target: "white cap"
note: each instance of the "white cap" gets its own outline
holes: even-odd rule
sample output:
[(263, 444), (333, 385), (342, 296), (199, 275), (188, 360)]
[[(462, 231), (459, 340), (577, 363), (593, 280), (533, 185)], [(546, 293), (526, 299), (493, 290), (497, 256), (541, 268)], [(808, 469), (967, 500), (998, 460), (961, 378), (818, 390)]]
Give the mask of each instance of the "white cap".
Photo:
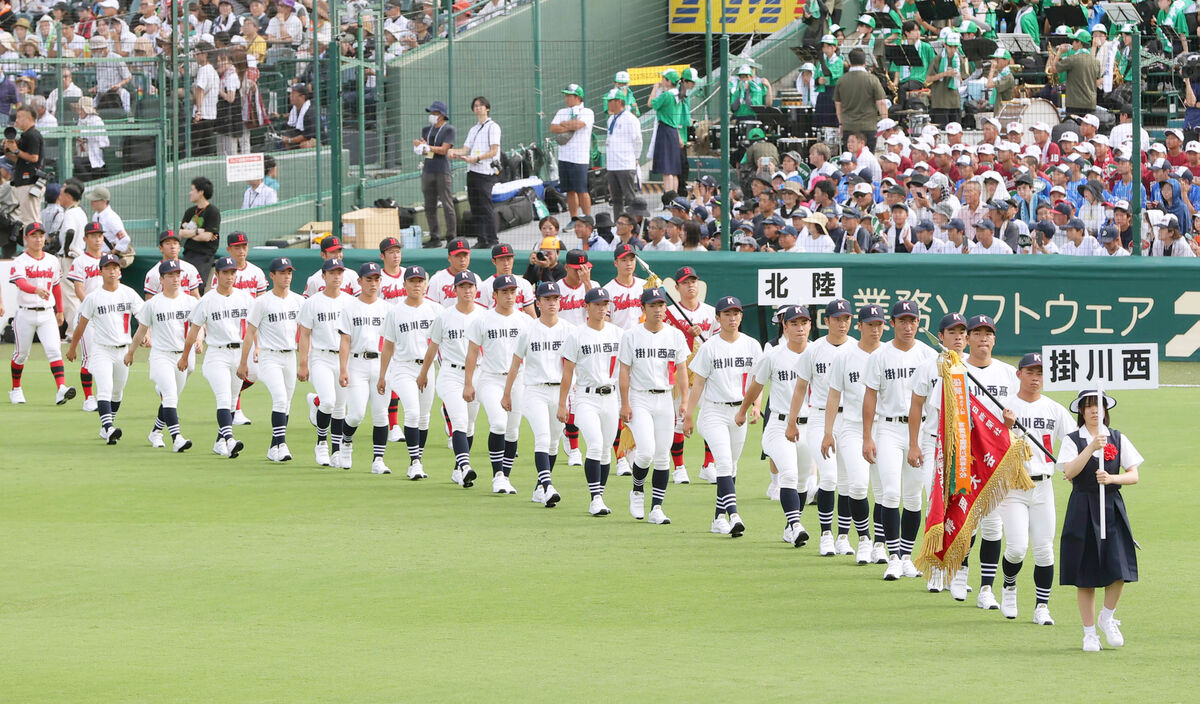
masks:
[(935, 140), (939, 133), (939, 129), (936, 125), (928, 124), (922, 128), (921, 135), (923, 137), (928, 137)]
[(897, 134), (893, 134), (885, 140), (885, 145), (891, 146), (904, 145), (906, 142), (905, 138), (901, 135)]
[(1200, 152), (1200, 142), (1196, 141), (1188, 142), (1185, 148), (1185, 152)]
[(960, 142), (949, 146), (952, 152), (961, 152), (969, 149), (969, 145)]
[(989, 124), (993, 126), (998, 130), (1002, 129), (1002, 126), (998, 119), (994, 117), (990, 117), (984, 120), (984, 124)]
[(982, 144), (978, 146), (977, 151), (978, 154), (983, 154), (994, 155), (996, 150), (993, 145), (989, 144)]
[(1098, 128), (1100, 127), (1100, 120), (1096, 115), (1092, 114), (1088, 114), (1083, 117), (1082, 122), (1083, 124), (1087, 124), (1093, 127)]
[(98, 4), (99, 7), (106, 8), (119, 9), (119, 5), (118, 0), (102, 0)]
[(1148, 147), (1148, 151), (1160, 151), (1166, 154), (1167, 150), (1166, 147), (1161, 143), (1155, 142)]
[[(1104, 145), (1109, 147), (1110, 143), (1109, 138), (1105, 135), (1097, 134), (1090, 139), (1091, 142)], [(1197, 143), (1198, 147), (1200, 147), (1200, 143)]]
[(614, 76), (614, 83), (620, 83), (625, 84), (630, 82), (631, 78), (629, 72), (624, 70), (616, 72)]
[(1034, 145), (1029, 145), (1024, 149), (1023, 154), (1024, 157), (1031, 157), (1040, 159), (1042, 155), (1040, 149)]
[(971, 157), (964, 155), (958, 158), (956, 162), (957, 166), (970, 166), (972, 163)]
[(1080, 144), (1076, 147), (1076, 151), (1081, 152), (1092, 155), (1094, 155), (1095, 151), (1094, 147), (1088, 142), (1085, 142)]
[(964, 131), (961, 124), (957, 122), (951, 122), (946, 125), (944, 132), (949, 135), (960, 134)]
[(1065, 195), (1066, 192), (1064, 187), (1055, 185), (1050, 189), (1050, 193), (1054, 193), (1057, 192), (1061, 193)]
[(883, 118), (877, 125), (877, 133), (892, 129), (897, 126), (897, 122), (890, 118)]
[(852, 193), (856, 195), (861, 194), (873, 194), (872, 185), (865, 183), (859, 183), (854, 186)]
[(1040, 121), (1033, 124), (1031, 129), (1035, 131), (1048, 132), (1052, 131), (1050, 127), (1045, 121)]
[(930, 167), (928, 163), (924, 161), (921, 161), (914, 164), (913, 169), (914, 171), (918, 169), (923, 169), (926, 171), (930, 171)]
[(951, 148), (947, 145), (937, 145), (932, 151), (933, 154), (940, 155), (947, 155), (951, 154)]
[(891, 161), (892, 163), (899, 164), (901, 160), (900, 156), (894, 153), (888, 153), (884, 154), (880, 157), (881, 159)]
[(1006, 128), (1006, 132), (1009, 133), (1015, 132), (1020, 133), (1024, 133), (1025, 128), (1023, 124), (1016, 121), (1012, 121), (1007, 124)]
[(142, 19), (142, 25), (161, 25), (161, 19), (156, 15), (152, 15)]
[(1075, 132), (1071, 131), (1066, 131), (1060, 135), (1059, 140), (1060, 142), (1064, 142), (1068, 141), (1077, 143), (1080, 141), (1078, 136)]
[(815, 66), (810, 62), (806, 62), (800, 67), (800, 71), (802, 72), (806, 71), (815, 73)]
[(1000, 143), (998, 147), (998, 151), (1016, 152), (1018, 149), (1016, 145), (1009, 141), (1005, 141)]
[(918, 150), (926, 152), (930, 152), (934, 146), (934, 142), (923, 136), (910, 146), (914, 150)]
[(1161, 169), (1166, 170), (1170, 170), (1170, 164), (1164, 159), (1158, 158), (1151, 164), (1151, 168), (1155, 170)]

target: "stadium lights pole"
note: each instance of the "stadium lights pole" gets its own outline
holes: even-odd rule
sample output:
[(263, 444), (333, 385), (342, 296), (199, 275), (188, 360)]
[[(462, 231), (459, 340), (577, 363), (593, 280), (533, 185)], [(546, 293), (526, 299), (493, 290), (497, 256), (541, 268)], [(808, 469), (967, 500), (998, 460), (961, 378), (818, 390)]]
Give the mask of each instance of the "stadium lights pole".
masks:
[[(1131, 58), (1133, 63), (1132, 72), (1132, 152), (1131, 161), (1134, 165), (1134, 185), (1141, 186), (1141, 156), (1142, 152), (1141, 135), (1142, 129), (1140, 57), (1140, 31), (1133, 31), (1132, 36)], [(1131, 188), (1131, 206), (1133, 250), (1132, 255), (1142, 256), (1142, 211), (1144, 204), (1142, 200), (1142, 187)]]
[(728, 84), (729, 80), (729, 35), (725, 32), (724, 11), (722, 17), (722, 32), (720, 40), (720, 81), (717, 88), (720, 92), (721, 156), (721, 176), (720, 180), (721, 196), (721, 250), (727, 252), (730, 248), (730, 229), (732, 200), (730, 196), (730, 112)]
[[(329, 120), (331, 143), (330, 157), (331, 173), (331, 218), (335, 232), (340, 232), (342, 220), (343, 176), (342, 151), (343, 145), (342, 122), (342, 90), (340, 19), (339, 14), (340, 2), (329, 2), (332, 35), (330, 45), (332, 50), (329, 63), (330, 71), (330, 116)], [(318, 125), (318, 142), (320, 130)]]

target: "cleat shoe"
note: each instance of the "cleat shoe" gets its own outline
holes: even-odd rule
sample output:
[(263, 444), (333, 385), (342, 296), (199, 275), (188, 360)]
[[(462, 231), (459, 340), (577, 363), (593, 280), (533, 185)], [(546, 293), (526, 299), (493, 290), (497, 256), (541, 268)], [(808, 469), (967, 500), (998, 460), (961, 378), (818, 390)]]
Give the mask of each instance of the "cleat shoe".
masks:
[(583, 461), (582, 454), (578, 448), (567, 451), (568, 453), (567, 462), (568, 466), (583, 466)]
[(631, 490), (629, 500), (629, 510), (632, 517), (639, 520), (645, 518), (644, 503), (645, 496), (644, 492), (637, 492)]
[(619, 476), (632, 476), (632, 470), (627, 459), (624, 456), (617, 460), (616, 475)]
[(957, 601), (965, 601), (969, 590), (967, 582), (968, 576), (968, 570), (964, 568), (960, 568), (951, 579), (949, 589), (952, 597)]
[(685, 466), (681, 466), (673, 471), (673, 480), (675, 484), (689, 484), (690, 480)]
[(1017, 588), (1015, 587), (1003, 587), (1002, 591), (1000, 607), (1001, 614), (1008, 619), (1015, 619), (1018, 615), (1018, 609)]
[(148, 434), (147, 438), (152, 448), (162, 448), (166, 447), (162, 432), (156, 430)]
[(831, 556), (835, 555), (835, 541), (831, 531), (823, 531), (820, 536), (819, 541), (819, 556)]
[(235, 439), (231, 438), (227, 441), (228, 457), (232, 459), (238, 457), (240, 453), (244, 448), (244, 443)]
[(494, 475), (492, 483), (492, 494), (508, 494), (504, 484), (504, 477), (503, 473), (498, 473)]
[(476, 472), (468, 465), (464, 465), (461, 471), (461, 478), (460, 485), (464, 488), (468, 488), (472, 487), (477, 477)]
[(805, 545), (809, 539), (809, 534), (801, 523), (797, 522), (794, 527), (793, 532), (793, 543), (795, 547), (801, 547)]
[(222, 438), (218, 438), (214, 444), (212, 451), (216, 454), (227, 457), (229, 453), (226, 441)]
[(935, 567), (930, 567), (930, 575), (927, 584), (927, 590), (931, 593), (938, 593), (944, 590), (944, 573), (942, 569)]
[(916, 567), (911, 558), (911, 556), (906, 556), (901, 560), (902, 572), (904, 577), (909, 578), (917, 578), (923, 576), (921, 571)]
[(238, 426), (251, 425), (251, 421), (239, 408), (233, 412), (233, 425)]
[(378, 457), (373, 459), (370, 472), (373, 474), (381, 474), (379, 475), (391, 474), (391, 471), (384, 461), (382, 457)]
[(1100, 640), (1098, 634), (1085, 634), (1083, 637), (1083, 643), (1082, 648), (1084, 652), (1101, 652), (1101, 647)]
[(723, 514), (714, 518), (711, 524), (710, 532), (717, 534), (726, 535), (730, 533), (731, 529), (730, 523), (726, 516)]
[(328, 443), (326, 442), (317, 442), (314, 448), (314, 458), (316, 463), (320, 466), (332, 466)]
[(452, 472), (451, 479), (454, 483), (461, 485), (462, 479), (462, 474), (461, 470), (457, 467), (455, 467)]
[(554, 485), (549, 485), (545, 491), (545, 507), (552, 508), (556, 506), (561, 501), (561, 496), (553, 486)]
[(671, 520), (666, 516), (661, 506), (661, 505), (653, 507), (647, 521), (652, 524), (663, 525), (671, 524)]
[(184, 452), (192, 447), (192, 442), (181, 435), (174, 437), (172, 451), (176, 453)]
[(389, 430), (388, 441), (391, 442), (400, 442), (404, 440), (404, 430), (402, 426), (397, 425)]
[(699, 475), (700, 480), (712, 484), (716, 484), (715, 463), (709, 463), (702, 466)]
[(280, 462), (292, 461), (293, 457), (286, 443), (282, 443), (277, 446), (277, 460)]
[(605, 504), (602, 496), (596, 496), (591, 501), (589, 507), (589, 514), (593, 516), (606, 516), (611, 514), (611, 510)]
[(982, 586), (977, 596), (977, 607), (984, 610), (999, 610), (999, 605), (990, 586)]
[(113, 426), (109, 430), (106, 439), (108, 445), (115, 445), (122, 436), (122, 430), (118, 427)]
[(1124, 643), (1123, 635), (1119, 628), (1121, 621), (1111, 617), (1106, 618), (1102, 612), (1097, 621), (1097, 627), (1104, 635), (1106, 644), (1111, 647), (1115, 648), (1122, 647)]
[(1052, 626), (1054, 625), (1054, 621), (1051, 616), (1047, 604), (1037, 604), (1033, 616), (1033, 622), (1038, 625), (1047, 625)]
[(856, 563), (860, 565), (870, 564), (872, 562), (873, 544), (868, 538), (860, 538), (856, 554)]
[(76, 396), (76, 389), (73, 387), (64, 385), (57, 387), (55, 405), (62, 405)]
[(883, 578), (886, 581), (894, 581), (898, 579), (902, 576), (902, 569), (901, 562), (898, 555), (891, 555), (888, 561), (888, 565), (885, 571)]
[(852, 555), (856, 553), (851, 546), (847, 534), (839, 534), (836, 539), (834, 549), (836, 555)]
[(545, 492), (543, 487), (539, 484), (534, 489), (531, 496), (531, 502), (541, 504), (545, 504)]
[(26, 401), (22, 388), (14, 388), (9, 392), (10, 403), (14, 405), (24, 404)]
[(407, 479), (416, 481), (427, 478), (427, 476), (423, 470), (423, 466), (420, 460), (413, 460), (410, 465), (407, 471)]
[(730, 514), (730, 536), (734, 538), (741, 537), (745, 532), (745, 524), (737, 513)]
[(318, 395), (314, 393), (308, 393), (306, 396), (306, 405), (308, 409), (308, 415), (310, 422), (313, 427), (317, 427), (317, 417), (318, 407), (315, 401)]
[(875, 564), (888, 564), (888, 555), (884, 544), (878, 542), (873, 545), (871, 553), (871, 562)]
[(770, 482), (765, 492), (768, 499), (772, 501), (778, 501), (780, 496), (780, 490), (778, 482), (778, 475), (772, 474), (770, 478)]
[(85, 412), (96, 412), (98, 409), (98, 403), (95, 397), (90, 397), (85, 399), (81, 405), (81, 410)]

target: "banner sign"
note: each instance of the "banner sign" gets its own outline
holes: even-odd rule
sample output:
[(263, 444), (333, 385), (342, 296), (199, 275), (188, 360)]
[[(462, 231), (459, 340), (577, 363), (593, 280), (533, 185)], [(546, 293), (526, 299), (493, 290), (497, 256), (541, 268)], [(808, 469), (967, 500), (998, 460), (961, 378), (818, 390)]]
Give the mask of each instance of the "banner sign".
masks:
[(1095, 345), (1044, 345), (1042, 349), (1044, 389), (1048, 391), (1059, 391), (1103, 388), (1103, 390), (1158, 389), (1158, 343), (1141, 344)]
[(771, 34), (781, 29), (803, 15), (804, 0), (669, 0), (669, 29), (670, 33), (695, 34), (704, 34), (706, 30), (705, 8), (711, 13), (711, 29), (715, 34), (723, 30), (732, 34)]
[(791, 304), (823, 304), (842, 297), (842, 268), (831, 267), (820, 269), (759, 269), (757, 273), (758, 280), (757, 299), (758, 305), (774, 307)]
[(235, 183), (253, 180), (260, 180), (264, 178), (264, 156), (261, 152), (252, 154), (232, 155), (226, 157), (226, 183)]
[(673, 69), (681, 74), (685, 69), (690, 68), (690, 64), (677, 64), (675, 65), (668, 65), (641, 67), (628, 68), (627, 71), (630, 75), (630, 85), (652, 85), (657, 83), (662, 79), (661, 74), (668, 69)]

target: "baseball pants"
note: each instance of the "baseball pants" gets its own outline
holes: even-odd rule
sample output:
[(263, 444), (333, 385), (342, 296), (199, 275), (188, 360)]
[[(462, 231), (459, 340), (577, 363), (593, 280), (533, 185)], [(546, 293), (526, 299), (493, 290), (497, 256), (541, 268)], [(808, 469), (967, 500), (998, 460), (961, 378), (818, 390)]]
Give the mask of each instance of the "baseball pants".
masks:
[(149, 355), (149, 378), (155, 386), (156, 391), (160, 397), (162, 406), (168, 408), (178, 408), (179, 397), (186, 383), (188, 373), (179, 371), (177, 364), (179, 360), (180, 353), (152, 348)]
[[(920, 467), (912, 467), (907, 460), (907, 442), (906, 440), (905, 458), (902, 465), (901, 480), (901, 498), (902, 506), (905, 511), (921, 512), (924, 498), (928, 496), (932, 482), (931, 466), (926, 459)], [(935, 451), (935, 443), (933, 438), (920, 440), (923, 459), (933, 455)]]
[[(876, 472), (878, 479), (878, 489), (875, 494), (877, 503), (886, 508), (899, 508), (901, 503), (904, 469), (907, 465), (908, 431), (907, 423), (877, 419), (874, 430), (874, 438), (877, 453)], [(920, 497), (918, 492), (917, 509), (920, 509)]]
[(292, 351), (275, 351), (259, 349), (258, 378), (267, 388), (272, 400), (272, 412), (289, 414), (296, 383), (296, 353)]
[(632, 412), (632, 421), (628, 425), (633, 434), (636, 445), (633, 451), (632, 464), (645, 468), (652, 464), (655, 471), (665, 471), (669, 469), (669, 453), (676, 421), (674, 404), (674, 400), (671, 393), (653, 393), (631, 390), (629, 402)]
[(920, 446), (923, 461), (921, 470), (924, 476), (923, 495), (927, 500), (932, 489), (933, 477), (936, 471), (937, 454), (937, 440), (936, 436), (926, 434), (921, 437)]
[[(512, 399), (514, 410), (519, 410), (529, 423), (533, 436), (535, 453), (551, 454), (551, 450), (564, 427), (557, 419), (558, 404), (560, 389), (560, 384), (535, 384), (525, 386), (522, 401), (518, 404), (516, 396)], [(592, 443), (588, 442), (585, 435), (589, 457), (591, 454)], [(612, 432), (615, 436), (615, 424)], [(575, 422), (580, 423), (578, 417)]]
[(358, 427), (365, 417), (369, 404), (371, 413), (372, 425), (376, 427), (388, 425), (387, 411), (390, 400), (390, 391), (386, 389), (384, 394), (378, 394), (377, 389), (379, 365), (377, 360), (369, 360), (352, 356), (347, 365), (349, 383), (346, 389), (346, 424), (352, 427)]
[(52, 302), (48, 302), (48, 307), (41, 309), (19, 307), (12, 322), (15, 338), (15, 346), (11, 360), (18, 365), (24, 364), (29, 357), (35, 333), (40, 341), (49, 362), (56, 362), (62, 359), (59, 330)]
[(242, 380), (236, 376), (237, 368), (240, 363), (240, 348), (226, 348), (209, 346), (202, 365), (202, 374), (208, 381), (215, 397), (217, 410), (231, 410), (242, 385)]
[(798, 490), (806, 486), (813, 467), (811, 449), (807, 442), (806, 435), (802, 433), (799, 441), (794, 443), (786, 439), (786, 421), (778, 421), (778, 415), (772, 413), (766, 423), (762, 439), (763, 450), (774, 463), (778, 471), (778, 481), (780, 488)]
[[(62, 284), (62, 297), (64, 313), (64, 319), (68, 325), (66, 332), (67, 336), (72, 336), (78, 321), (77, 313), (81, 300), (76, 296), (74, 282), (64, 280)], [(70, 272), (74, 259), (67, 257), (59, 257), (62, 272)]]
[(836, 452), (827, 459), (822, 456), (820, 449), (825, 430), (825, 413), (823, 409), (813, 409), (813, 413), (809, 416), (806, 434), (807, 444), (811, 458), (811, 462), (815, 463), (818, 480), (818, 488), (823, 491), (832, 492), (837, 489), (838, 481), (838, 464), (839, 458)]
[(95, 386), (96, 401), (119, 402), (123, 399), (123, 392), (128, 378), (129, 368), (124, 365), (124, 357), (129, 345), (114, 346), (102, 345), (93, 343), (89, 353), (89, 370), (93, 375)]
[(403, 410), (403, 426), (408, 427), (415, 427), (421, 430), (428, 430), (432, 407), (435, 395), (434, 384), (426, 384), (424, 390), (417, 389), (416, 378), (420, 368), (420, 362), (393, 360), (389, 366), (388, 385), (398, 397)]
[(844, 486), (846, 495), (855, 500), (867, 499), (868, 489), (872, 487), (878, 497), (880, 491), (876, 466), (867, 462), (862, 456), (863, 426), (861, 422), (841, 420), (835, 427), (835, 441), (845, 478), (839, 477), (839, 494)]
[(603, 395), (576, 390), (573, 403), (575, 420), (586, 446), (586, 458), (605, 465), (610, 463), (612, 454), (612, 438), (616, 437), (619, 415), (618, 392)]
[(487, 413), (490, 435), (503, 435), (507, 442), (515, 442), (519, 438), (521, 411), (523, 407), (524, 383), (519, 373), (515, 381), (511, 393), (511, 411), (504, 411), (501, 402), (506, 382), (506, 375), (480, 371), (476, 376), (475, 390), (477, 399)]
[(309, 356), (309, 379), (320, 401), (318, 411), (341, 420), (346, 417), (346, 389), (339, 384), (340, 370), (340, 359), (336, 352), (313, 349)]
[(745, 425), (739, 426), (733, 421), (740, 404), (734, 405), (721, 403), (701, 402), (697, 420), (697, 427), (702, 437), (708, 444), (714, 457), (715, 476), (720, 477), (735, 477), (738, 462), (745, 444), (747, 429)]
[[(479, 400), (469, 403), (463, 399), (464, 371), (446, 364), (441, 367), (437, 380), (437, 395), (441, 398), (450, 420), (452, 427), (457, 431), (464, 431), (467, 436), (472, 436), (480, 405)], [(477, 372), (476, 378), (480, 377)]]
[(1036, 483), (1032, 490), (1014, 490), (1009, 492), (999, 507), (1006, 544), (1003, 558), (1010, 563), (1021, 563), (1031, 543), (1036, 566), (1050, 566), (1054, 564), (1054, 540), (1056, 524), (1056, 515), (1052, 482), (1054, 477), (1049, 477)]

